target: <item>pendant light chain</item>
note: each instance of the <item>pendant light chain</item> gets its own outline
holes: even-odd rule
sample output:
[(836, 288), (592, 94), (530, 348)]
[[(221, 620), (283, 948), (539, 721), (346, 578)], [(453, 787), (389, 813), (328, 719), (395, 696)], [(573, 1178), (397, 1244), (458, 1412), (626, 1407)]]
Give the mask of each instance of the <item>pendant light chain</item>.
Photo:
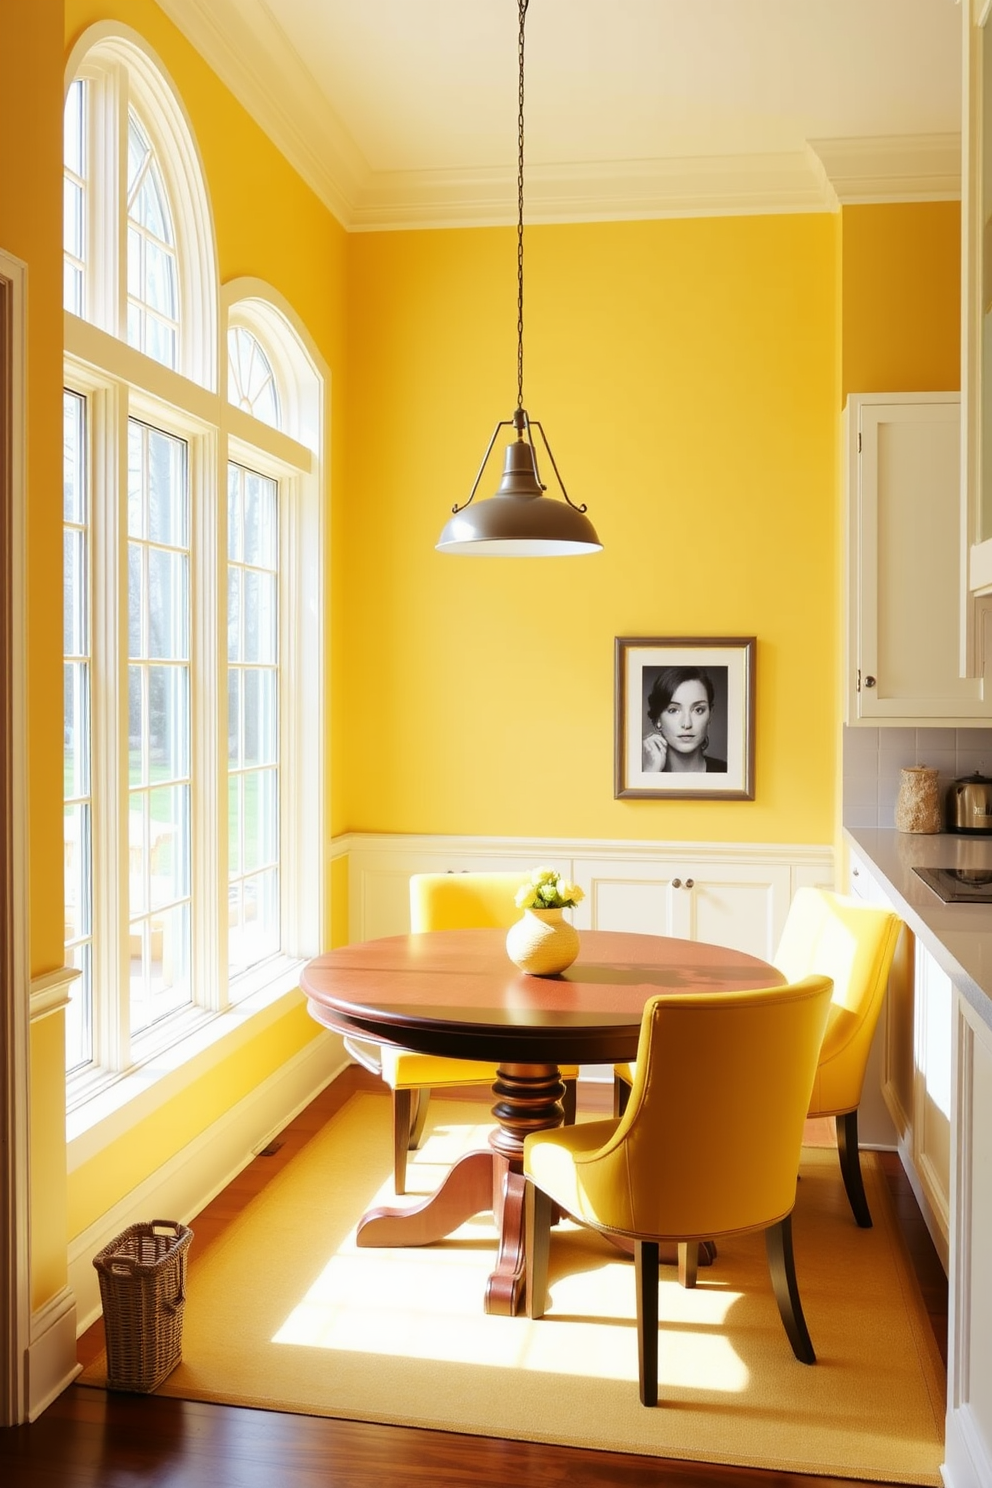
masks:
[(518, 218), (517, 223), (517, 333), (518, 341), (517, 358), (518, 410), (523, 410), (523, 342), (524, 268), (523, 234), (524, 186), (524, 87), (525, 21), (529, 0), (519, 0), (518, 69), (518, 156), (517, 189)]
[[(441, 552), (472, 553), (512, 557), (564, 556), (599, 551), (603, 547), (590, 521), (585, 516), (586, 506), (574, 503), (567, 493), (541, 422), (530, 420), (523, 403), (524, 255), (524, 114), (525, 92), (525, 20), (530, 0), (518, 0), (518, 149), (517, 172), (517, 405), (511, 419), (497, 422), (466, 502), (454, 505), (436, 548)], [(501, 429), (512, 427), (517, 437), (506, 448), (503, 476), (495, 496), (472, 505)], [(564, 501), (547, 500), (539, 469), (535, 433), (539, 435)]]

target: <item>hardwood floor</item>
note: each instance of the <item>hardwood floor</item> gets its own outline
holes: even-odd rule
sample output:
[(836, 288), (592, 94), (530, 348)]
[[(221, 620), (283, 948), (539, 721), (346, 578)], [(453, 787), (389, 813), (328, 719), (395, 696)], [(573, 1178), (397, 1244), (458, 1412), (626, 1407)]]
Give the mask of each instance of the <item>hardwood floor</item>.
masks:
[[(119, 1394), (73, 1385), (34, 1423), (0, 1432), (0, 1479), (7, 1488), (268, 1488), (429, 1488), (478, 1488), (512, 1483), (518, 1488), (683, 1488), (827, 1488), (848, 1480), (711, 1465), (662, 1461), (642, 1457), (180, 1401), (163, 1397)], [(189, 1258), (192, 1267), (244, 1207), (356, 1090), (377, 1087), (375, 1079), (353, 1068), (340, 1077), (193, 1221), (196, 1239)], [(883, 1163), (903, 1235), (915, 1266), (936, 1337), (946, 1363), (947, 1283), (898, 1156), (884, 1154)], [(79, 1342), (79, 1359), (85, 1364), (103, 1348), (102, 1324), (96, 1324)], [(812, 1140), (829, 1141), (830, 1126), (810, 1124)], [(608, 1091), (592, 1092), (592, 1102), (606, 1110)], [(588, 1110), (591, 1092), (584, 1086), (581, 1099)]]

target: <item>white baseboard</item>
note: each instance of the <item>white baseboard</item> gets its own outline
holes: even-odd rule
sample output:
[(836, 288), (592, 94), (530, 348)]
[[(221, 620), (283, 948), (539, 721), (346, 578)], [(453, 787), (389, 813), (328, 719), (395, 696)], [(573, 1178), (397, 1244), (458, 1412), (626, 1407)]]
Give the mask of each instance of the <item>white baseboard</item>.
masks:
[(253, 1157), (350, 1063), (339, 1036), (329, 1033), (316, 1039), (231, 1110), (123, 1198), (71, 1242), (68, 1255), (69, 1283), (78, 1315), (77, 1331), (81, 1333), (95, 1321), (101, 1310), (98, 1275), (92, 1263), (94, 1256), (130, 1225), (163, 1218), (191, 1225), (195, 1235), (195, 1215), (252, 1161)]
[(992, 1483), (992, 1455), (969, 1404), (948, 1409), (945, 1434), (945, 1459), (941, 1472), (946, 1488), (989, 1488)]
[(73, 1380), (80, 1370), (76, 1357), (76, 1306), (74, 1297), (69, 1287), (65, 1287), (32, 1316), (27, 1373), (28, 1420), (33, 1422)]

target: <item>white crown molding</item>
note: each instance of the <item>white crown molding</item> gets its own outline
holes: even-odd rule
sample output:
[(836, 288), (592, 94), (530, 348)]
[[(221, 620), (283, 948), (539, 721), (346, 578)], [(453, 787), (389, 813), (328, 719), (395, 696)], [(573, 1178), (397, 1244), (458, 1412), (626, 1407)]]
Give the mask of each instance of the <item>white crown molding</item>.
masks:
[[(517, 220), (514, 163), (504, 169), (374, 172), (263, 0), (159, 0), (166, 13), (348, 232), (506, 225)], [(960, 140), (958, 135), (810, 141), (805, 150), (758, 155), (699, 156), (527, 167), (527, 222), (539, 223), (642, 219), (673, 217), (836, 211), (841, 204), (956, 199), (960, 196)]]
[(267, 7), (258, 0), (159, 0), (160, 6), (324, 204), (346, 228), (360, 183), (368, 174), (368, 164)]
[[(833, 211), (838, 203), (817, 157), (809, 150), (776, 154), (678, 157), (572, 165), (530, 165), (527, 170), (526, 222), (530, 223), (575, 222), (694, 216)], [(504, 225), (516, 222), (516, 173), (510, 169), (486, 171), (371, 173), (359, 193), (348, 226), (353, 231)]]
[(841, 205), (932, 200), (959, 200), (961, 195), (961, 138), (959, 133), (901, 137), (810, 140), (810, 148), (820, 159)]

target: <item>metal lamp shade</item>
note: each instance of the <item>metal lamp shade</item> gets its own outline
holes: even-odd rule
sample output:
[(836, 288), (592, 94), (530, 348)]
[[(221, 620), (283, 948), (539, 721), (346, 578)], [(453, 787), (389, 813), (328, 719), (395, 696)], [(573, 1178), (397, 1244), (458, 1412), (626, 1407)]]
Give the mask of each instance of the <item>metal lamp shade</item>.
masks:
[(495, 495), (477, 503), (471, 501), (449, 518), (436, 545), (437, 551), (482, 556), (514, 556), (525, 557), (570, 556), (601, 551), (602, 545), (590, 520), (572, 504), (546, 497), (536, 474), (532, 447), (525, 441), (519, 440), (507, 446), (502, 479)]

